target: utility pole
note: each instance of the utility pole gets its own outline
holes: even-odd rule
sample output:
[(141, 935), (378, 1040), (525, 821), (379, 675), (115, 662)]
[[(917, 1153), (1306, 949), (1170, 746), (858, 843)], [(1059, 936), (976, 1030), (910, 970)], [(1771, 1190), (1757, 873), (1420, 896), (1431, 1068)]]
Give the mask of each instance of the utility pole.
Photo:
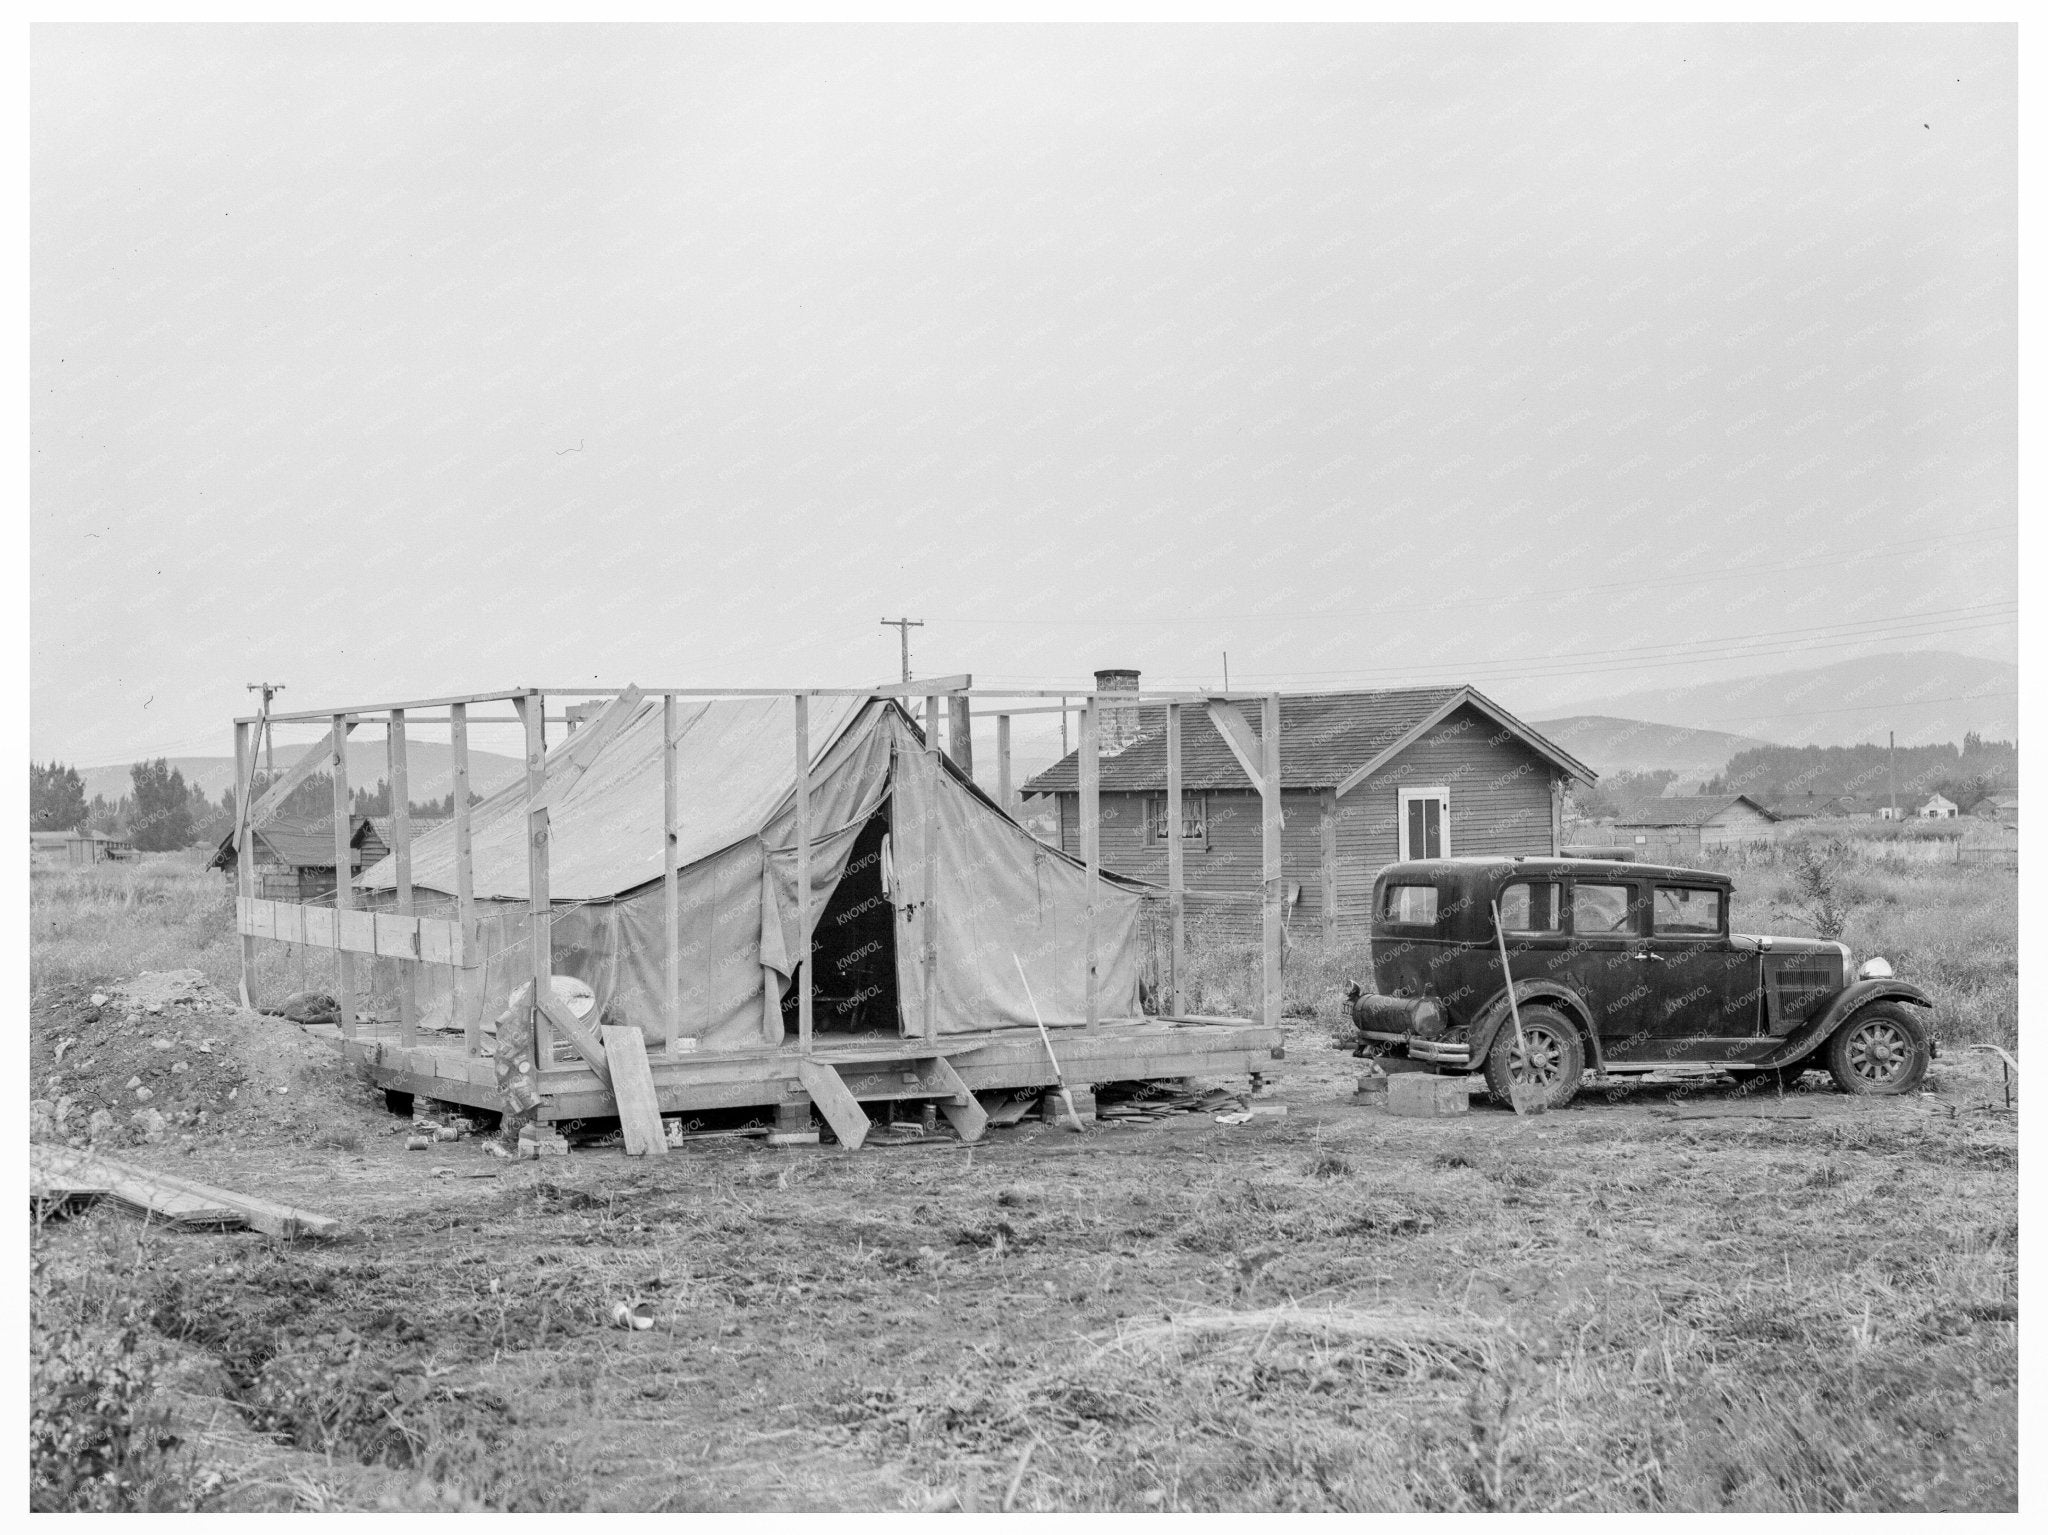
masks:
[(901, 643), (901, 680), (906, 683), (912, 680), (908, 635), (908, 628), (924, 626), (923, 621), (914, 621), (906, 617), (895, 620), (884, 619), (879, 622), (884, 626), (898, 627)]
[(1227, 650), (1222, 652), (1223, 675), (1223, 691), (1227, 694), (1229, 690), (1228, 656)]
[(1896, 767), (1896, 748), (1895, 731), (1888, 733), (1888, 773), (1890, 788), (1890, 819), (1895, 822), (1899, 819), (1897, 800)]
[(260, 691), (262, 696), (259, 712), (259, 727), (263, 740), (266, 779), (271, 781), (275, 778), (268, 719), (269, 708), (274, 694), (285, 690), (285, 685), (266, 682), (245, 685), (248, 691)]

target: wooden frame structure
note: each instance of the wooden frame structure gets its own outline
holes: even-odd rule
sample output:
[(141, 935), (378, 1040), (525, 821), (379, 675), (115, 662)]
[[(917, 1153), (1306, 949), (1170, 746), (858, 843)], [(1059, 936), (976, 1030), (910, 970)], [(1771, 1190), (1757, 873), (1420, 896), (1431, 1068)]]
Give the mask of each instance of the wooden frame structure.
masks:
[[(1221, 1072), (1254, 1074), (1280, 1051), (1282, 915), (1279, 695), (978, 689), (965, 674), (868, 688), (524, 688), (320, 710), (268, 711), (234, 721), (238, 778), (237, 909), (243, 1003), (254, 1005), (256, 942), (266, 939), (332, 949), (336, 958), (340, 1040), (385, 1087), (493, 1109), (500, 1101), (477, 1019), (482, 960), (472, 867), (468, 732), (475, 723), (523, 728), (528, 858), (525, 928), (531, 951), (535, 1041), (545, 1119), (614, 1113), (611, 1067), (596, 1018), (581, 1022), (553, 996), (550, 812), (647, 698), (662, 699), (664, 986), (669, 1044), (654, 1060), (655, 1097), (666, 1110), (772, 1103), (791, 1117), (815, 1104), (843, 1141), (857, 1146), (866, 1131), (861, 1100), (934, 1097), (970, 1140), (985, 1123), (973, 1091), (1051, 1085), (1055, 1076), (1035, 1031), (997, 1029), (941, 1036), (934, 1007), (934, 924), (923, 922), (922, 998), (902, 997), (902, 1040), (821, 1046), (814, 1036), (811, 959), (817, 903), (812, 899), (810, 701), (815, 698), (924, 698), (925, 750), (971, 773), (973, 701), (995, 714), (1000, 806), (1009, 814), (1011, 718), (1048, 712), (1079, 716), (1082, 854), (1087, 873), (1085, 1024), (1060, 1049), (1069, 1079), (1084, 1082)], [(787, 697), (793, 703), (794, 834), (798, 899), (796, 1039), (776, 1048), (701, 1054), (679, 1035), (683, 965), (678, 934), (678, 700)], [(1262, 798), (1262, 1007), (1259, 1021), (1188, 1017), (1180, 734), (1186, 709), (1203, 708)], [(1169, 953), (1159, 1020), (1104, 1021), (1098, 997), (1098, 895), (1101, 885), (1099, 773), (1101, 712), (1105, 705), (1166, 705)], [(339, 879), (333, 909), (256, 898), (250, 833), (275, 815), (291, 792), (324, 766), (332, 777), (338, 869), (349, 869), (346, 741), (358, 725), (383, 723), (393, 812), (394, 896), (389, 910), (357, 910), (349, 879)], [(449, 731), (457, 878), (452, 918), (415, 912), (407, 751), (413, 732), (444, 727)], [(447, 967), (466, 1027), (460, 1048), (420, 1044), (416, 977), (428, 966)], [(326, 733), (252, 803), (261, 732), (277, 724), (324, 724)], [(357, 958), (395, 959), (400, 982), (396, 1027), (358, 1018)], [(569, 743), (549, 762), (546, 725), (566, 724)], [(556, 1069), (556, 1034), (582, 1058)], [(934, 838), (925, 837), (924, 890), (930, 891)], [(1255, 735), (1243, 706), (1256, 703), (1262, 716)], [(503, 704), (511, 714), (473, 715), (472, 708)], [(780, 1009), (771, 974), (763, 1005)], [(551, 700), (572, 701), (556, 716), (546, 713)]]

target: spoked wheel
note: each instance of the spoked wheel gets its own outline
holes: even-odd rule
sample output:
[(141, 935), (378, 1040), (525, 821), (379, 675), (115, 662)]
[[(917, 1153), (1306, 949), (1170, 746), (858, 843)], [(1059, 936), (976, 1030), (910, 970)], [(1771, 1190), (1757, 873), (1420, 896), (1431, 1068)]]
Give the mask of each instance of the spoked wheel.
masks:
[(1561, 1013), (1544, 1005), (1529, 1005), (1521, 1009), (1521, 1040), (1519, 1044), (1512, 1022), (1503, 1025), (1486, 1057), (1485, 1075), (1490, 1093), (1496, 1104), (1512, 1105), (1511, 1082), (1544, 1088), (1548, 1107), (1561, 1108), (1576, 1096), (1584, 1071), (1584, 1046), (1575, 1028)]
[(1931, 1056), (1925, 1028), (1913, 1011), (1898, 1003), (1878, 1002), (1861, 1009), (1831, 1038), (1826, 1053), (1828, 1070), (1842, 1092), (1863, 1095), (1899, 1095), (1915, 1090), (1925, 1076)]

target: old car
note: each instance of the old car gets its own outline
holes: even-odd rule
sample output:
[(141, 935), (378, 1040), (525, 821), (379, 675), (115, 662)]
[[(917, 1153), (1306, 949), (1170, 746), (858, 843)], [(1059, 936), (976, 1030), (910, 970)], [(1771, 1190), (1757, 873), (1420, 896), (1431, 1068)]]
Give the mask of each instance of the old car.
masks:
[[(1508, 1102), (1510, 1081), (1541, 1085), (1552, 1107), (1567, 1103), (1584, 1083), (1718, 1072), (1789, 1083), (1811, 1068), (1825, 1068), (1845, 1093), (1900, 1094), (1916, 1089), (1935, 1054), (1928, 996), (1874, 956), (1850, 972), (1850, 950), (1841, 943), (1813, 938), (1752, 936), (1730, 932), (1731, 879), (1717, 872), (1595, 858), (1465, 857), (1401, 862), (1383, 869), (1373, 886), (1372, 987), (1346, 989), (1361, 1046), (1387, 1049), (1451, 1072), (1482, 1071), (1494, 1099)], [(1503, 970), (1513, 975), (1513, 1010)]]

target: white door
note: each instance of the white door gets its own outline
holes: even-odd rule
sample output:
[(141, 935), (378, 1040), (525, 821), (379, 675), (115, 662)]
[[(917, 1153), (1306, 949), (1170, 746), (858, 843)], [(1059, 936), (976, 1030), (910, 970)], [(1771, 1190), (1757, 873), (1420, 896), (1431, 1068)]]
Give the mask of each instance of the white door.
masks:
[(1399, 828), (1399, 855), (1402, 860), (1447, 857), (1451, 855), (1451, 839), (1448, 809), (1448, 789), (1445, 785), (1414, 788), (1401, 788), (1398, 792)]

